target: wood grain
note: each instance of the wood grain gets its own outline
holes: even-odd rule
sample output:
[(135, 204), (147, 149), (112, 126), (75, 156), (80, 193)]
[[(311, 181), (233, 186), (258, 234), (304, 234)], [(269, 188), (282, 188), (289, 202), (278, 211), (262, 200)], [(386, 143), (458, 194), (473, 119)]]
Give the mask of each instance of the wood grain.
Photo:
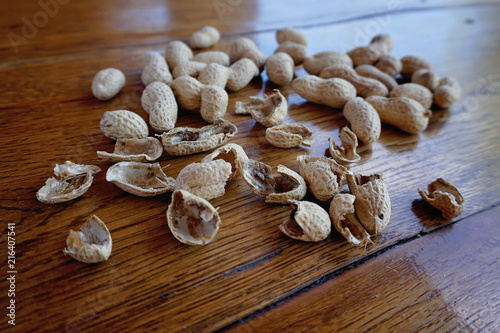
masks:
[[(2, 167), (0, 207), (4, 227), (0, 247), (6, 248), (6, 221), (16, 221), (17, 281), (17, 331), (93, 331), (111, 327), (115, 330), (213, 331), (227, 326), (369, 256), (391, 246), (449, 224), (433, 208), (421, 201), (416, 189), (441, 176), (457, 185), (466, 199), (466, 210), (455, 222), (499, 204), (500, 136), (499, 96), (500, 62), (498, 15), (500, 8), (495, 2), (428, 2), (421, 9), (384, 13), (385, 0), (355, 7), (342, 7), (337, 15), (330, 2), (318, 2), (318, 6), (294, 2), (294, 11), (281, 11), (279, 4), (244, 1), (222, 20), (207, 11), (213, 3), (199, 1), (199, 6), (177, 2), (151, 2), (145, 5), (110, 2), (69, 3), (37, 36), (13, 56), (6, 41), (1, 45), (0, 96), (2, 147)], [(149, 51), (162, 50), (169, 39), (184, 38), (204, 24), (214, 24), (230, 39), (243, 33), (253, 38), (268, 57), (275, 50), (274, 28), (297, 24), (298, 17), (309, 40), (308, 54), (330, 49), (345, 51), (363, 39), (362, 33), (375, 27), (394, 36), (396, 57), (413, 54), (429, 58), (440, 75), (455, 75), (463, 86), (463, 98), (449, 110), (435, 110), (429, 129), (419, 135), (408, 135), (392, 127), (384, 126), (381, 139), (371, 146), (360, 146), (362, 161), (350, 170), (362, 173), (383, 172), (392, 198), (393, 215), (387, 229), (365, 250), (351, 247), (334, 231), (326, 241), (313, 244), (294, 241), (281, 234), (277, 226), (291, 212), (288, 206), (265, 204), (239, 177), (228, 185), (225, 196), (211, 201), (219, 209), (223, 225), (213, 243), (203, 247), (191, 247), (178, 243), (166, 226), (165, 212), (170, 200), (169, 194), (153, 198), (137, 198), (104, 181), (107, 164), (97, 160), (96, 150), (112, 151), (114, 143), (101, 134), (98, 121), (105, 110), (130, 109), (147, 119), (139, 101), (143, 89), (140, 74), (144, 57)], [(279, 149), (268, 144), (264, 137), (265, 128), (249, 117), (234, 115), (234, 102), (277, 88), (268, 82), (265, 72), (242, 91), (231, 93), (227, 117), (240, 130), (231, 142), (242, 145), (249, 156), (275, 167), (281, 163), (297, 171), (295, 160), (298, 155), (328, 156), (328, 137), (338, 138), (339, 131), (346, 123), (341, 111), (308, 103), (287, 86), (281, 89), (291, 106), (285, 123), (300, 122), (314, 131), (315, 143), (311, 148)], [(58, 205), (45, 205), (37, 201), (34, 194), (51, 174), (54, 164), (66, 161), (97, 164), (103, 169), (88, 192), (78, 200)], [(78, 229), (90, 214), (96, 214), (109, 226), (113, 239), (113, 252), (107, 263), (86, 266), (61, 254), (69, 229)], [(123, 91), (110, 102), (99, 102), (91, 95), (90, 84), (95, 72), (110, 65), (124, 70), (128, 81)], [(36, 9), (35, 1), (10, 4), (11, 15), (1, 24), (2, 36), (19, 27), (16, 19)], [(159, 161), (174, 178), (185, 165), (202, 160), (204, 154), (176, 158), (164, 155)], [(201, 116), (195, 112), (182, 111), (177, 125), (204, 126)], [(1, 304), (7, 304), (5, 278), (0, 283)], [(297, 77), (305, 74), (303, 69), (296, 70)], [(8, 325), (2, 320), (0, 331)]]

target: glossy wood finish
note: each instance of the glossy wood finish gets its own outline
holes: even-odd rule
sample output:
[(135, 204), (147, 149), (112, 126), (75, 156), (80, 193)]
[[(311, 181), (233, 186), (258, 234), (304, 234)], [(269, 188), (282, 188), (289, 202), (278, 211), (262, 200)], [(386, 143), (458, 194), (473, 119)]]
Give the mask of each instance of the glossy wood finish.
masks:
[[(189, 2), (69, 2), (15, 54), (7, 39), (0, 43), (2, 166), (0, 209), (3, 221), (16, 221), (18, 331), (164, 330), (210, 331), (231, 327), (241, 320), (254, 317), (242, 331), (271, 319), (281, 323), (289, 320), (280, 314), (301, 311), (295, 298), (308, 305), (316, 296), (301, 292), (330, 276), (332, 280), (317, 290), (329, 290), (329, 285), (345, 285), (352, 265), (368, 270), (381, 252), (403, 242), (407, 252), (416, 251), (418, 235), (434, 249), (437, 243), (433, 231), (447, 225), (464, 226), (456, 239), (463, 239), (471, 257), (478, 247), (465, 241), (469, 236), (479, 240), (483, 231), (468, 230), (468, 218), (499, 204), (500, 136), (499, 95), (500, 61), (498, 16), (500, 9), (496, 1), (446, 1), (406, 2), (390, 12), (385, 1), (339, 5), (328, 1), (302, 2), (224, 1)], [(314, 244), (298, 242), (285, 237), (277, 227), (291, 211), (287, 206), (265, 204), (239, 177), (228, 185), (226, 196), (211, 201), (219, 209), (223, 225), (213, 243), (201, 248), (179, 244), (167, 229), (165, 212), (170, 200), (169, 194), (149, 199), (135, 197), (104, 181), (108, 164), (98, 161), (95, 150), (112, 150), (114, 143), (101, 134), (98, 121), (105, 110), (129, 109), (146, 118), (139, 99), (144, 88), (139, 79), (144, 55), (151, 51), (162, 51), (169, 40), (186, 38), (205, 23), (219, 27), (225, 41), (243, 34), (252, 38), (268, 57), (276, 47), (274, 29), (291, 25), (300, 27), (309, 38), (308, 54), (330, 49), (344, 51), (368, 41), (374, 33), (385, 32), (393, 35), (395, 56), (414, 54), (430, 59), (439, 74), (456, 76), (463, 86), (463, 98), (449, 110), (435, 110), (429, 129), (419, 135), (408, 135), (390, 126), (384, 126), (381, 139), (371, 146), (360, 146), (362, 161), (350, 169), (362, 173), (383, 172), (391, 194), (393, 215), (387, 228), (366, 250), (351, 247), (334, 231), (326, 241)], [(347, 123), (340, 111), (308, 103), (287, 86), (280, 90), (289, 100), (290, 110), (285, 122), (302, 122), (314, 131), (315, 143), (311, 148), (279, 149), (269, 145), (263, 136), (266, 129), (247, 116), (234, 116), (234, 102), (275, 89), (264, 73), (241, 92), (231, 93), (227, 119), (238, 126), (239, 132), (232, 141), (243, 146), (249, 156), (275, 167), (280, 163), (297, 170), (295, 160), (298, 155), (328, 156), (328, 137), (338, 138), (339, 129)], [(99, 164), (103, 169), (88, 192), (80, 199), (59, 205), (45, 205), (37, 201), (34, 194), (51, 174), (54, 164), (69, 161)], [(78, 229), (90, 214), (96, 214), (109, 226), (113, 239), (113, 254), (107, 262), (97, 265), (84, 265), (61, 254), (69, 229)], [(437, 211), (421, 201), (416, 189), (441, 176), (457, 185), (466, 199), (466, 209), (456, 221), (444, 221)], [(109, 102), (98, 102), (89, 91), (92, 78), (99, 69), (111, 66), (124, 70), (128, 81), (121, 93)], [(418, 275), (407, 276), (396, 285), (384, 281), (395, 281), (386, 269), (378, 275), (374, 288), (399, 296), (407, 290), (415, 301), (441, 287), (417, 285)], [(22, 16), (31, 17), (40, 10), (36, 1), (1, 2), (1, 11), (11, 13), (1, 22), (2, 36), (22, 30)], [(371, 309), (363, 294), (352, 293), (353, 301), (363, 305), (345, 316), (365, 317), (356, 329), (378, 329), (368, 319), (380, 316), (381, 328), (401, 325), (384, 306)], [(188, 163), (200, 161), (204, 154), (176, 158), (164, 155), (159, 162), (173, 178)], [(411, 311), (426, 314), (425, 323), (448, 317), (446, 300), (434, 311), (433, 302), (418, 302)], [(204, 126), (199, 114), (183, 111), (177, 125)], [(472, 284), (494, 283), (498, 269), (490, 268), (481, 280), (470, 278)], [(494, 313), (481, 312), (483, 328), (499, 325)], [(233, 3), (221, 18), (213, 4)], [(398, 271), (412, 272), (411, 262), (400, 259)], [(467, 260), (456, 260), (463, 273), (475, 267)], [(440, 252), (426, 252), (431, 261), (446, 260)], [(0, 283), (2, 305), (7, 303), (5, 278)], [(467, 327), (470, 323), (455, 316), (455, 327)], [(264, 311), (286, 301), (287, 310)], [(493, 241), (485, 249), (498, 256), (498, 248)], [(6, 232), (2, 233), (0, 248), (6, 248)], [(499, 299), (498, 288), (491, 291), (491, 300)], [(467, 297), (466, 291), (458, 289), (459, 297)], [(305, 75), (304, 69), (297, 68), (297, 76)], [(7, 327), (6, 321), (0, 321), (0, 329)]]

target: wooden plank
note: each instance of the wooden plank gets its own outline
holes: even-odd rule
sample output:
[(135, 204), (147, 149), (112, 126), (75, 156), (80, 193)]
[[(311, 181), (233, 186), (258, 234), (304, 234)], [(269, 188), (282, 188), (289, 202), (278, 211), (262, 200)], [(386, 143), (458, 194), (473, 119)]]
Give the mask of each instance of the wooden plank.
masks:
[[(2, 167), (0, 207), (3, 221), (16, 221), (18, 261), (18, 329), (22, 331), (86, 331), (106, 328), (133, 330), (156, 329), (210, 331), (221, 328), (367, 256), (398, 242), (447, 224), (434, 209), (421, 202), (416, 189), (441, 176), (455, 183), (466, 197), (466, 209), (460, 219), (499, 204), (499, 116), (497, 111), (500, 50), (493, 37), (498, 35), (498, 6), (480, 6), (471, 8), (449, 8), (424, 13), (416, 12), (393, 14), (383, 29), (395, 37), (395, 55), (415, 54), (424, 56), (433, 62), (441, 75), (453, 74), (463, 83), (464, 99), (450, 110), (436, 111), (429, 129), (420, 135), (408, 135), (388, 126), (384, 128), (381, 140), (370, 147), (361, 146), (363, 162), (350, 168), (356, 172), (383, 172), (393, 201), (393, 216), (388, 227), (367, 250), (352, 248), (335, 232), (324, 242), (313, 244), (296, 242), (281, 234), (277, 227), (290, 211), (290, 207), (264, 204), (239, 177), (229, 185), (225, 196), (211, 201), (219, 210), (224, 224), (214, 242), (203, 248), (185, 246), (174, 240), (166, 225), (165, 211), (169, 203), (169, 195), (146, 199), (132, 196), (106, 182), (104, 172), (98, 175), (92, 188), (80, 199), (60, 205), (44, 205), (35, 200), (35, 193), (51, 174), (53, 165), (68, 160), (83, 163), (96, 163), (106, 170), (108, 165), (96, 160), (95, 150), (112, 150), (113, 142), (100, 134), (99, 119), (104, 111), (127, 108), (147, 117), (139, 103), (143, 88), (139, 81), (142, 57), (157, 45), (74, 53), (38, 59), (21, 64), (9, 62), (0, 66), (5, 85), (0, 86), (1, 101)], [(336, 136), (346, 122), (340, 111), (307, 103), (288, 87), (282, 89), (290, 104), (290, 112), (284, 122), (301, 122), (314, 130), (315, 142), (312, 148), (278, 149), (269, 145), (263, 137), (265, 129), (250, 117), (233, 115), (235, 101), (260, 93), (274, 90), (264, 74), (244, 90), (231, 94), (227, 118), (238, 126), (239, 132), (232, 142), (241, 144), (251, 158), (262, 160), (274, 167), (281, 163), (297, 170), (295, 159), (299, 155), (325, 156), (328, 136)], [(77, 229), (92, 212), (102, 218), (110, 228), (114, 244), (113, 254), (108, 262), (98, 265), (83, 265), (61, 254), (69, 229)], [(339, 49), (354, 42), (358, 30), (364, 31), (373, 21), (369, 19), (303, 29), (310, 39), (309, 54), (326, 49)], [(96, 70), (111, 65), (124, 68), (128, 79), (126, 89), (110, 102), (98, 102), (90, 95), (90, 82)], [(204, 154), (180, 158), (162, 157), (160, 162), (174, 178), (187, 163), (200, 161)], [(273, 31), (252, 35), (266, 54), (270, 55), (276, 46)], [(201, 118), (194, 112), (182, 112), (177, 125), (203, 126)], [(6, 238), (3, 232), (0, 247), (4, 248)], [(6, 280), (2, 279), (0, 290), (5, 290)], [(7, 298), (1, 293), (2, 305)]]
[(230, 332), (290, 332), (362, 332), (369, 331), (386, 332), (390, 331), (421, 332), (495, 332), (500, 330), (500, 319), (497, 314), (500, 309), (500, 281), (498, 277), (500, 273), (500, 225), (498, 221), (500, 205), (490, 210), (470, 217), (461, 222), (424, 236), (367, 261), (360, 266), (349, 270), (302, 294), (227, 331)]

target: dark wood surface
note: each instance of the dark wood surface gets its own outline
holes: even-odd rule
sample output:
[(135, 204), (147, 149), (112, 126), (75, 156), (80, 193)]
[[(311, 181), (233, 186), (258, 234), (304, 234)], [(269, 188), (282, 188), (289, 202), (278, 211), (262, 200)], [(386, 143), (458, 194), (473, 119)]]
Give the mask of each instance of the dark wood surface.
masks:
[[(0, 209), (2, 215), (0, 305), (7, 307), (7, 222), (16, 222), (16, 327), (10, 327), (3, 312), (0, 330), (81, 332), (103, 330), (211, 331), (225, 329), (240, 331), (297, 330), (413, 331), (499, 331), (498, 247), (500, 188), (500, 115), (498, 111), (500, 84), (500, 6), (497, 1), (353, 2), (339, 4), (329, 1), (213, 1), (70, 2), (60, 6), (56, 13), (15, 51), (8, 38), (10, 32), (23, 37), (23, 17), (31, 22), (41, 9), (37, 1), (1, 1), (0, 88), (2, 167)], [(409, 135), (385, 125), (380, 140), (370, 146), (360, 146), (362, 161), (350, 167), (356, 173), (383, 173), (392, 199), (392, 218), (387, 228), (365, 250), (352, 247), (335, 231), (322, 243), (304, 243), (287, 238), (277, 227), (290, 212), (290, 207), (263, 203), (239, 177), (227, 186), (226, 195), (211, 201), (219, 210), (223, 224), (214, 241), (205, 247), (184, 246), (171, 235), (164, 216), (171, 197), (167, 194), (152, 198), (138, 198), (105, 181), (105, 172), (109, 164), (97, 160), (96, 150), (112, 151), (114, 142), (101, 134), (98, 121), (105, 110), (129, 109), (147, 118), (139, 100), (144, 87), (140, 80), (143, 59), (149, 51), (163, 51), (167, 41), (186, 38), (206, 23), (218, 27), (225, 42), (242, 35), (253, 38), (267, 57), (276, 49), (275, 30), (287, 26), (298, 26), (309, 38), (308, 55), (325, 50), (345, 51), (367, 42), (375, 33), (386, 32), (394, 38), (394, 56), (419, 55), (431, 61), (440, 76), (456, 76), (463, 86), (463, 98), (448, 110), (435, 109), (429, 128), (419, 135)], [(297, 171), (297, 155), (328, 156), (328, 137), (338, 138), (339, 129), (347, 123), (341, 111), (308, 103), (287, 86), (281, 89), (291, 106), (285, 122), (299, 122), (313, 129), (315, 142), (311, 148), (279, 149), (270, 145), (263, 136), (265, 128), (249, 117), (234, 115), (234, 102), (275, 89), (264, 73), (243, 90), (231, 94), (226, 119), (237, 124), (239, 132), (231, 142), (242, 145), (249, 156), (275, 167), (281, 163)], [(36, 201), (35, 193), (52, 173), (53, 165), (67, 161), (99, 165), (103, 169), (85, 196), (64, 204), (46, 205)], [(61, 254), (69, 229), (78, 229), (90, 214), (96, 214), (109, 226), (113, 239), (113, 252), (108, 262), (88, 266)], [(466, 209), (455, 221), (444, 221), (437, 211), (422, 201), (416, 190), (441, 176), (455, 184), (465, 197)], [(122, 92), (109, 102), (100, 102), (91, 95), (90, 82), (97, 71), (110, 66), (122, 69), (128, 80)], [(205, 153), (179, 158), (164, 155), (159, 162), (173, 178), (187, 164), (200, 161)], [(198, 113), (182, 111), (177, 125), (205, 125)], [(296, 69), (297, 77), (305, 74), (303, 68)]]

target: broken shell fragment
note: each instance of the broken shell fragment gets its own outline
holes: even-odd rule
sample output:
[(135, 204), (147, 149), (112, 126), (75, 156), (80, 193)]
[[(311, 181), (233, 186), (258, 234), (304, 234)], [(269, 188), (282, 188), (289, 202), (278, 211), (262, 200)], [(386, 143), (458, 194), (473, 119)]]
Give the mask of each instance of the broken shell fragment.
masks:
[(356, 175), (347, 172), (346, 177), (349, 188), (352, 194), (356, 197), (355, 204), (355, 208), (357, 216), (360, 222), (369, 233), (373, 235), (379, 234), (387, 225), (391, 216), (391, 201), (386, 187), (381, 174), (376, 174), (368, 176)]
[(76, 164), (67, 160), (64, 164), (56, 164), (54, 171), (55, 177), (48, 178), (44, 186), (37, 191), (36, 195), (38, 200), (43, 203), (50, 204), (60, 203), (69, 201), (79, 197), (85, 193), (90, 187), (94, 178), (93, 176), (101, 171), (99, 167), (92, 165), (88, 165)]
[(103, 160), (117, 162), (125, 161), (144, 162), (150, 162), (156, 160), (162, 155), (163, 147), (161, 143), (158, 139), (152, 137), (148, 137), (144, 139), (139, 139), (135, 138), (131, 139), (121, 139), (117, 140), (113, 153), (109, 153), (104, 151), (96, 151), (99, 158)]
[(118, 162), (109, 168), (106, 175), (106, 180), (114, 184), (126, 192), (142, 197), (149, 197), (159, 195), (174, 190), (175, 179), (171, 177), (167, 177), (163, 171), (159, 163), (120, 162)]
[(290, 215), (279, 227), (284, 234), (294, 239), (310, 242), (318, 242), (324, 240), (331, 233), (331, 222), (328, 213), (320, 206), (312, 202), (291, 200), (290, 203), (294, 209), (293, 210)]
[(271, 127), (282, 123), (288, 111), (288, 106), (286, 98), (281, 94), (279, 90), (275, 90), (276, 92), (268, 96), (264, 95), (264, 98), (251, 96), (249, 100), (244, 102), (236, 102), (236, 106), (235, 114), (249, 114), (265, 127)]
[(80, 231), (76, 231), (70, 230), (69, 234), (66, 240), (67, 248), (63, 248), (63, 253), (69, 255), (80, 262), (89, 263), (96, 263), (106, 261), (110, 256), (112, 249), (112, 239), (109, 231), (104, 222), (95, 215), (91, 215), (85, 224), (82, 226)]
[(221, 196), (225, 194), (225, 186), (228, 181), (231, 174), (231, 164), (221, 159), (202, 163), (192, 163), (183, 168), (179, 173), (175, 182), (175, 190), (184, 190), (189, 192), (206, 200), (210, 200)]
[(315, 157), (302, 155), (297, 157), (297, 161), (299, 166), (299, 173), (305, 180), (311, 193), (320, 201), (327, 201), (332, 199), (337, 194), (338, 194), (343, 183), (344, 174), (349, 171), (344, 166), (340, 165), (331, 158), (321, 157)]
[(354, 208), (355, 196), (350, 194), (338, 194), (333, 199), (330, 205), (329, 212), (330, 217), (335, 228), (348, 242), (356, 246), (364, 247), (371, 242), (370, 235), (364, 228), (356, 217)]
[(339, 163), (344, 164), (354, 163), (359, 161), (361, 157), (357, 154), (356, 149), (358, 145), (357, 138), (356, 134), (351, 131), (348, 127), (343, 127), (339, 134), (342, 145), (342, 147), (336, 146), (334, 142), (332, 137), (329, 138), (329, 151), (334, 160)]
[(168, 154), (175, 156), (182, 156), (207, 151), (217, 147), (225, 143), (239, 131), (234, 124), (224, 120), (219, 120), (213, 124), (205, 126), (201, 128), (183, 127), (174, 128), (168, 132), (161, 135), (161, 139), (165, 150)]
[(217, 159), (221, 159), (231, 164), (231, 174), (228, 180), (232, 180), (238, 173), (240, 168), (239, 160), (240, 161), (248, 159), (248, 156), (240, 145), (230, 143), (225, 145), (218, 148), (208, 155), (203, 158), (201, 162), (207, 162), (212, 161)]
[(440, 210), (445, 219), (450, 220), (458, 216), (463, 212), (464, 206), (464, 198), (455, 186), (442, 178), (438, 178), (437, 180), (429, 184), (428, 189), (429, 194), (426, 194), (424, 190), (419, 188), (418, 191), (421, 196), (427, 203)]
[(189, 192), (181, 190), (176, 190), (172, 195), (172, 201), (166, 213), (168, 225), (174, 237), (181, 242), (190, 245), (205, 245), (209, 243), (214, 239), (221, 224), (221, 220), (217, 211), (208, 201)]
[(273, 145), (280, 148), (288, 148), (297, 147), (301, 145), (309, 147), (312, 145), (313, 141), (312, 133), (306, 126), (299, 124), (281, 124), (266, 129), (266, 139)]

